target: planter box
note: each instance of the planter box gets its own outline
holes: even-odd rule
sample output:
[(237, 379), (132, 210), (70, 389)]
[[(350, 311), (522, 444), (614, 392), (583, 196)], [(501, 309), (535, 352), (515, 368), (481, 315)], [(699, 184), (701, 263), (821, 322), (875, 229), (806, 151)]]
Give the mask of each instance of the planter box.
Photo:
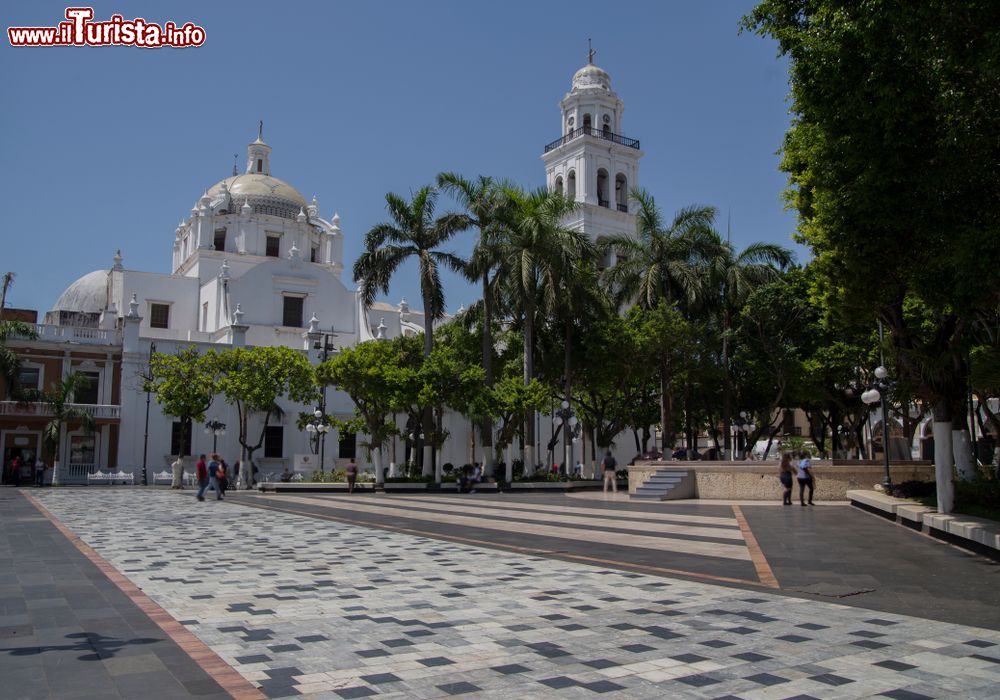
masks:
[[(507, 490), (518, 491), (535, 491), (564, 492), (582, 490), (599, 490), (603, 488), (603, 480), (584, 480), (582, 481), (561, 482), (531, 481), (518, 481), (511, 483)], [(627, 480), (618, 480), (618, 484), (619, 488), (627, 488), (628, 483)]]
[[(304, 493), (308, 492), (347, 493), (348, 487), (347, 483), (295, 482), (262, 482), (257, 485), (260, 491), (279, 493)], [(355, 492), (373, 492), (375, 488), (374, 482), (361, 482), (355, 484)]]
[(385, 483), (384, 488), (386, 492), (422, 491), (428, 490), (429, 484), (422, 482), (393, 482), (391, 483)]

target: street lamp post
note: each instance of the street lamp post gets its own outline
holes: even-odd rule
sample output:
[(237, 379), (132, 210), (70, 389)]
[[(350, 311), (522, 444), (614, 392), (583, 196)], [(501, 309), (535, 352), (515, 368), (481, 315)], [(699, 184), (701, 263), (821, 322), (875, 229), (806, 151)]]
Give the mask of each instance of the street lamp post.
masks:
[(564, 453), (564, 463), (567, 475), (572, 467), (571, 462), (572, 457), (571, 436), (572, 431), (575, 429), (578, 422), (576, 417), (567, 400), (563, 400), (559, 409), (555, 411), (554, 424), (556, 428), (562, 427), (563, 431)]
[(226, 428), (226, 424), (214, 418), (205, 423), (205, 434), (211, 434), (213, 438), (213, 446), (212, 451), (213, 453), (217, 452), (217, 441), (218, 437), (225, 434)]
[(883, 486), (886, 493), (890, 495), (893, 489), (890, 472), (889, 449), (889, 434), (886, 396), (891, 387), (891, 382), (887, 381), (888, 371), (882, 364), (874, 369), (874, 371), (875, 380), (869, 388), (861, 394), (861, 399), (865, 404), (870, 406), (876, 403), (880, 403), (882, 425), (883, 429), (883, 447), (884, 477)]
[[(148, 485), (147, 472), (147, 465), (149, 426), (149, 418), (152, 376), (150, 370), (150, 375), (146, 381), (146, 401), (145, 418), (144, 441), (142, 475), (142, 485)], [(156, 352), (156, 346), (155, 342), (151, 342), (149, 355), (151, 364), (152, 355)]]
[(733, 419), (733, 424), (736, 429), (737, 435), (737, 447), (741, 459), (746, 459), (748, 436), (757, 428), (753, 421), (748, 415), (746, 411), (741, 411), (738, 416)]
[[(319, 407), (314, 413), (315, 419), (322, 419), (323, 430), (319, 430), (319, 424), (313, 423), (315, 430), (310, 431), (308, 424), (306, 430), (319, 441), (320, 469), (321, 476), (324, 472), (325, 466), (325, 436), (329, 429), (329, 424), (326, 414), (326, 386), (324, 385), (321, 390)], [(331, 340), (336, 337), (336, 333), (324, 333), (321, 339), (315, 344), (314, 349), (322, 349), (322, 362), (327, 362), (330, 352), (336, 350)]]
[(325, 443), (325, 435), (330, 430), (330, 426), (322, 404), (319, 408), (315, 409), (312, 416), (306, 425), (305, 428), (310, 437), (311, 448), (314, 454), (320, 453), (320, 472), (322, 476), (324, 471), (323, 454), (323, 447)]

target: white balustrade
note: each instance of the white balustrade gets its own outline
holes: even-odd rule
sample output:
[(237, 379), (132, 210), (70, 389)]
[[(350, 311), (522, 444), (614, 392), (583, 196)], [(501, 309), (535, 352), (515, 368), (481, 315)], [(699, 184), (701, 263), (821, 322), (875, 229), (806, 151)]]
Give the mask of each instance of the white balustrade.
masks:
[[(47, 417), (52, 415), (52, 408), (44, 402), (32, 402), (0, 401), (0, 416), (30, 416)], [(121, 419), (121, 405), (81, 404), (72, 403), (67, 406), (82, 410), (89, 414), (96, 419)]]

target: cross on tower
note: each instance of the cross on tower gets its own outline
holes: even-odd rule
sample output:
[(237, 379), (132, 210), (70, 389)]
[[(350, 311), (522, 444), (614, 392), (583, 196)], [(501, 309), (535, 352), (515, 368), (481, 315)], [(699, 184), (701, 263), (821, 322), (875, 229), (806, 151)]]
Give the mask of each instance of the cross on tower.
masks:
[(591, 40), (592, 39), (588, 38), (588, 64), (593, 64), (593, 58), (596, 53), (592, 48), (591, 44)]
[(263, 121), (261, 120), (260, 119), (259, 124), (258, 139), (262, 141), (262, 133)]

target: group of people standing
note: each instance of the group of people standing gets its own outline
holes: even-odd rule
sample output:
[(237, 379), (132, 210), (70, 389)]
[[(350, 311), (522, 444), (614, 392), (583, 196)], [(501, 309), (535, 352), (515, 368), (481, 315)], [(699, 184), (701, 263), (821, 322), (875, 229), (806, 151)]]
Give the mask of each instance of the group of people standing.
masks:
[(2, 483), (6, 485), (20, 486), (26, 483), (25, 471), (30, 471), (30, 477), (27, 477), (27, 481), (39, 487), (44, 485), (47, 466), (39, 455), (33, 462), (30, 458), (23, 460), (17, 454), (4, 465)]
[[(201, 454), (196, 464), (196, 476), (198, 483), (197, 501), (205, 501), (205, 493), (209, 490), (213, 490), (216, 495), (216, 500), (222, 500), (228, 487), (229, 473), (228, 465), (218, 453), (214, 452), (208, 455), (207, 462), (205, 454)], [(237, 462), (234, 472), (238, 471), (239, 463)]]
[[(793, 471), (799, 486), (799, 494), (801, 506), (813, 505), (814, 479), (811, 470), (811, 456), (808, 450), (803, 450), (798, 453), (792, 452), (784, 452), (781, 457), (779, 473), (780, 482), (784, 488), (783, 505), (792, 505)], [(805, 499), (805, 492), (808, 488), (808, 503)]]

